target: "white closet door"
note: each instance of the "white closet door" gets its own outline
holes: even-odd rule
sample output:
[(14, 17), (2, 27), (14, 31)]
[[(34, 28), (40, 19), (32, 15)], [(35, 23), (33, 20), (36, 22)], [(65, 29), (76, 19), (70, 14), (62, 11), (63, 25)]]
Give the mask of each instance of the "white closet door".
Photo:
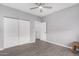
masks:
[(30, 42), (30, 23), (31, 22), (27, 21), (20, 20), (19, 23), (19, 44), (26, 44)]
[(41, 24), (41, 39), (40, 40), (46, 41), (46, 23), (44, 22), (42, 23)]
[(12, 47), (17, 45), (18, 43), (18, 20), (9, 18), (4, 18), (4, 48)]

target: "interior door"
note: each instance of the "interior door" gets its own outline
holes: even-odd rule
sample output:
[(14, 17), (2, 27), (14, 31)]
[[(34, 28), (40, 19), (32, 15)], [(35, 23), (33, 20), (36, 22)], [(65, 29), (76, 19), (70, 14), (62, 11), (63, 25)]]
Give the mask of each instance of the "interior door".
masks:
[(26, 44), (30, 42), (30, 21), (27, 21), (19, 20), (19, 44)]
[(40, 39), (41, 29), (41, 25), (42, 23), (38, 21), (35, 21), (35, 37), (36, 39)]
[(12, 47), (18, 45), (18, 20), (9, 18), (4, 18), (4, 48), (7, 48)]
[(41, 35), (40, 33), (41, 37), (40, 36), (41, 39), (40, 40), (46, 41), (46, 22), (42, 22), (41, 25)]

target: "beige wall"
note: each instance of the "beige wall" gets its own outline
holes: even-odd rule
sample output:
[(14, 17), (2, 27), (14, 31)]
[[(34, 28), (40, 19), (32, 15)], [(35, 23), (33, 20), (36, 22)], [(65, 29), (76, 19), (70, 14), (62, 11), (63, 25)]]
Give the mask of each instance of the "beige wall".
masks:
[(18, 10), (7, 7), (0, 4), (0, 48), (3, 48), (3, 18), (4, 16), (18, 18), (28, 20), (32, 21), (31, 22), (31, 41), (35, 40), (34, 39), (34, 20), (40, 20), (40, 18), (29, 14)]

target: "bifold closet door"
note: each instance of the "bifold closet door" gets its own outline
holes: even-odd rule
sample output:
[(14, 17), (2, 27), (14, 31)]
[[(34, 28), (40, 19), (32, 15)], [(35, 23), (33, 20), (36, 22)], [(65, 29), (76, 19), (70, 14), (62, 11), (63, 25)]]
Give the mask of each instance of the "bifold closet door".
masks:
[(19, 20), (19, 44), (25, 44), (30, 43), (30, 21), (27, 21)]
[(10, 18), (4, 18), (4, 48), (7, 48), (12, 47), (18, 45), (18, 20)]

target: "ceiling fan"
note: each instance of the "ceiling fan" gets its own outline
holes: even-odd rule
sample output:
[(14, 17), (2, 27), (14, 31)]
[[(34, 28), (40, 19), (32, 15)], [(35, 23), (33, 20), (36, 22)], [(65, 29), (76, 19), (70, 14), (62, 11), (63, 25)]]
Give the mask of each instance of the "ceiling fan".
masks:
[(36, 9), (40, 9), (40, 12), (43, 12), (43, 8), (49, 9), (53, 9), (52, 8), (51, 6), (46, 6), (45, 7), (46, 3), (33, 3), (37, 6), (35, 7), (30, 8), (31, 10)]

